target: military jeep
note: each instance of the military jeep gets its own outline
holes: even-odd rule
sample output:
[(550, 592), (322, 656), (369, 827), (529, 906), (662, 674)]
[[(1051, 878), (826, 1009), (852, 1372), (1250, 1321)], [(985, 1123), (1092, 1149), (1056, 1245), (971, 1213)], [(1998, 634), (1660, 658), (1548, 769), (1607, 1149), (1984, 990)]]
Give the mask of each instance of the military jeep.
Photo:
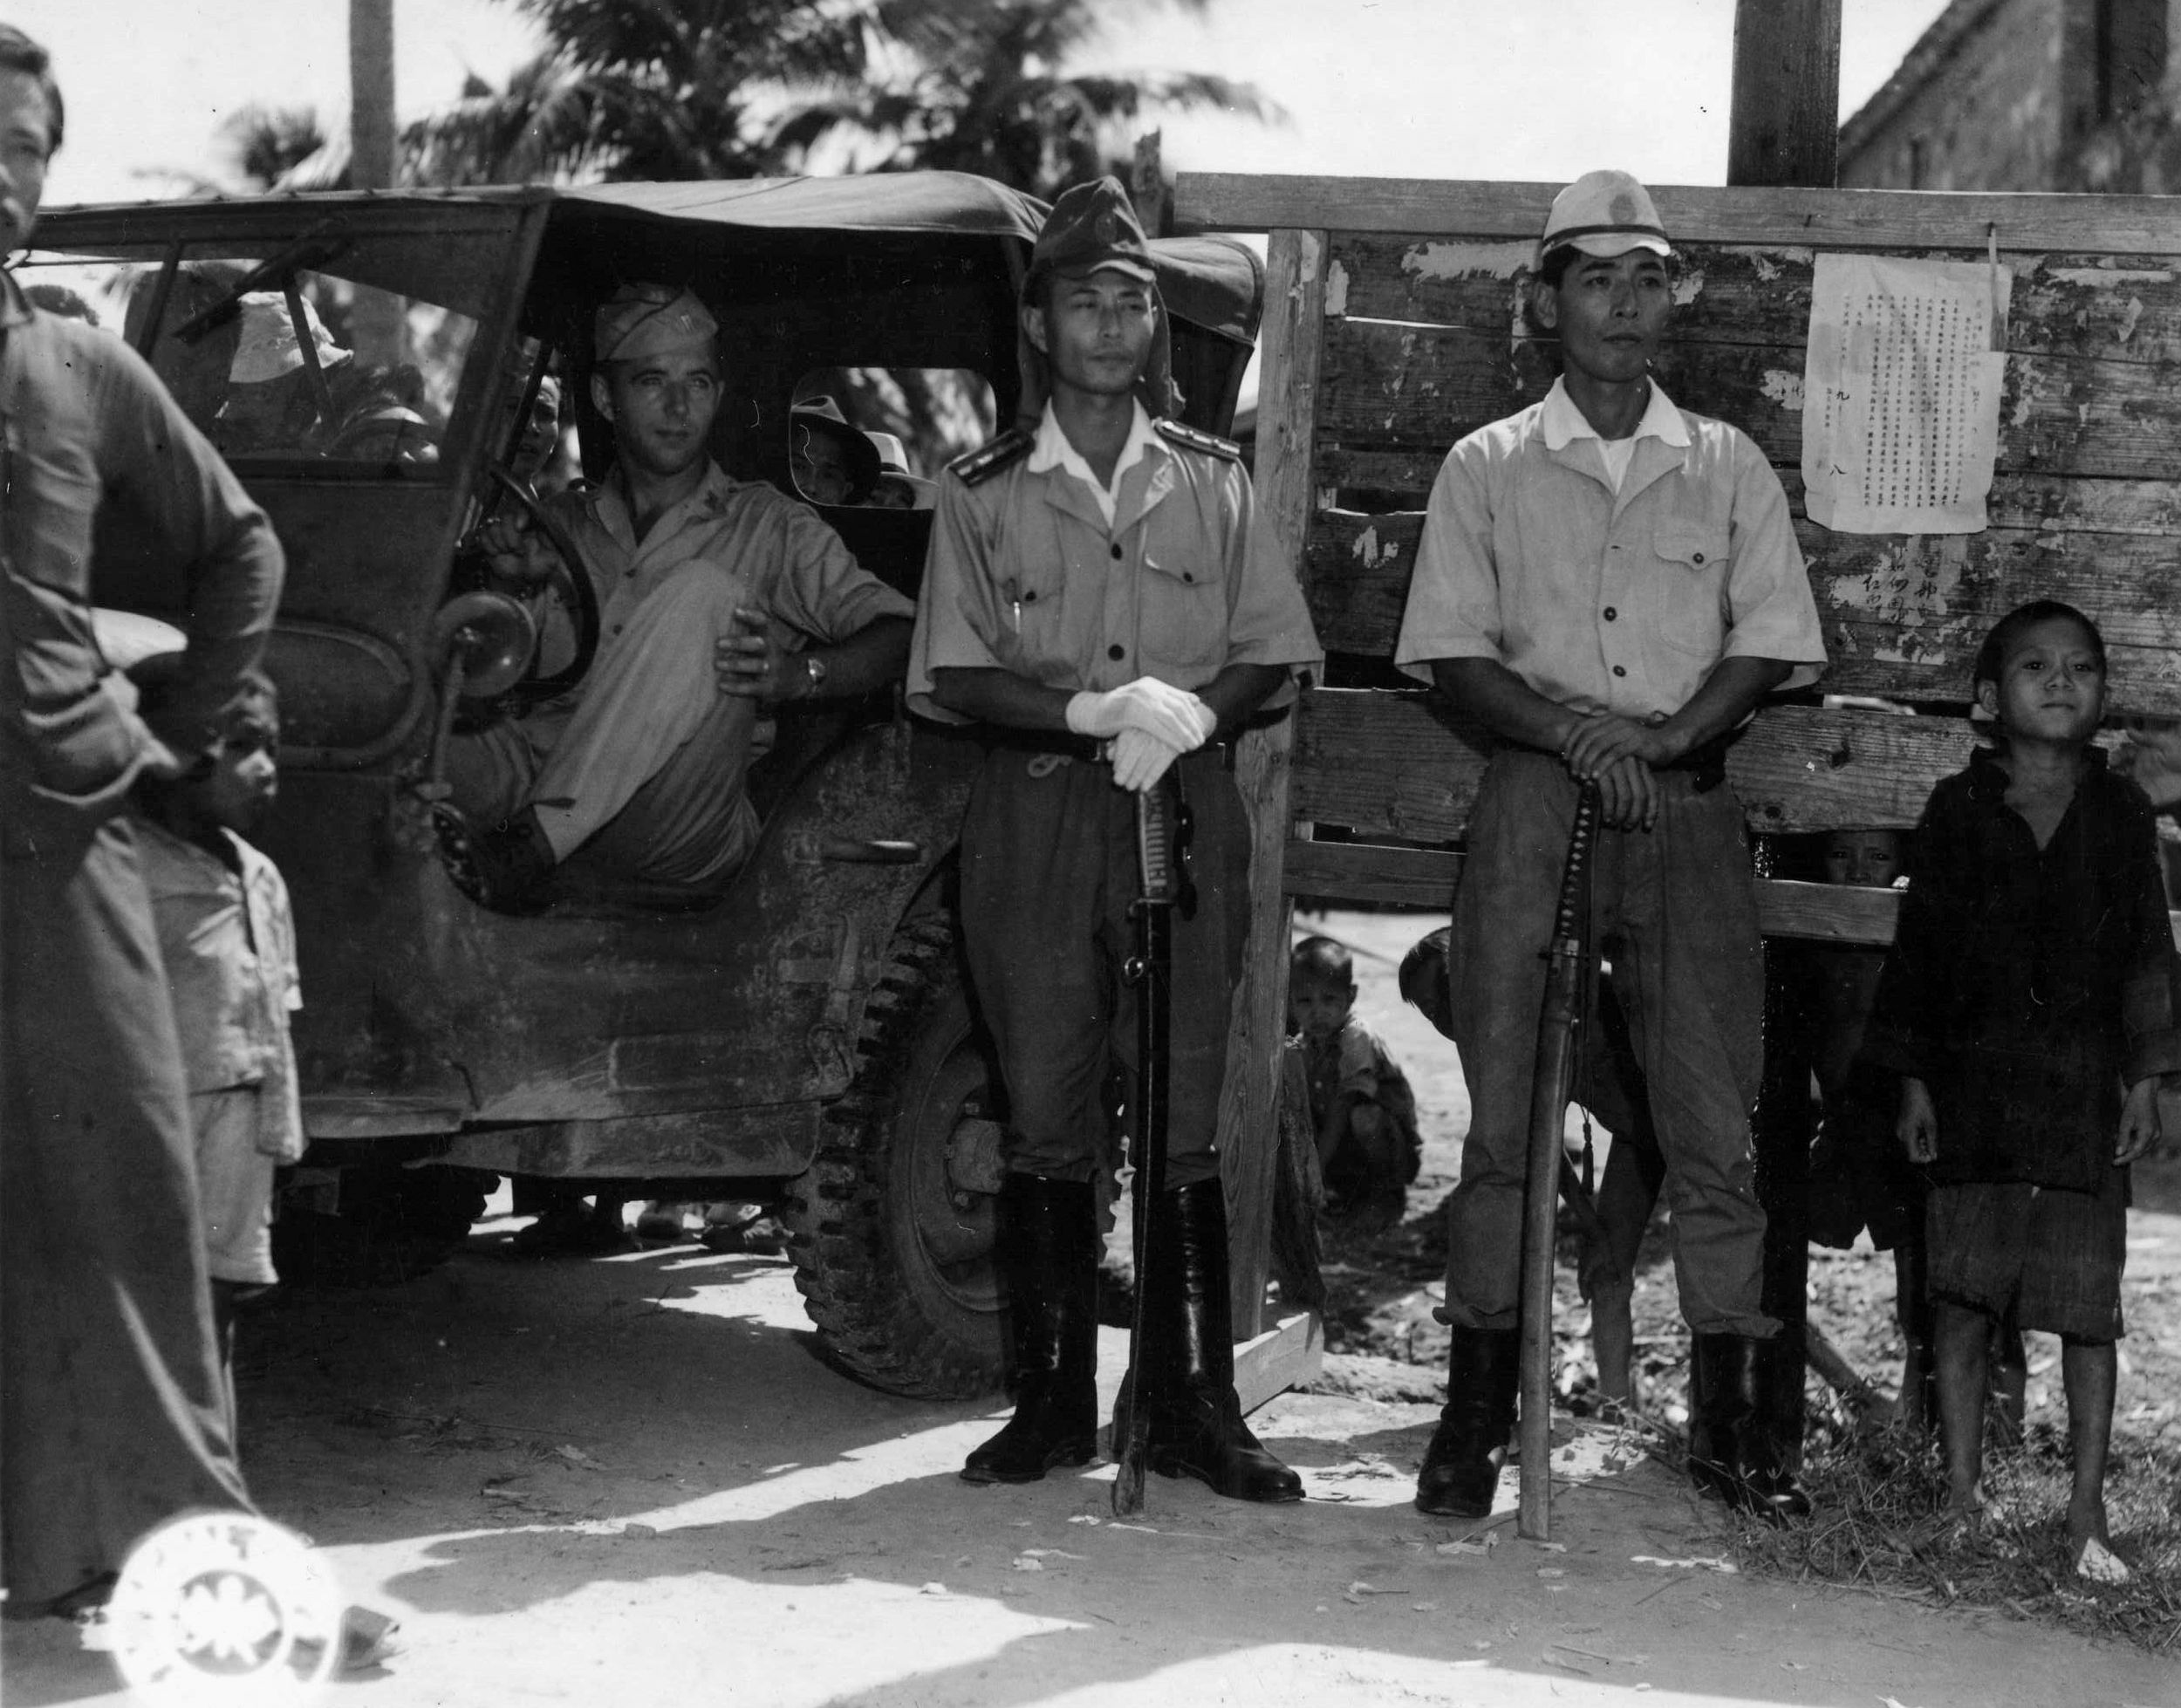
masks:
[[(1002, 1111), (955, 953), (954, 836), (978, 751), (972, 737), (907, 721), (895, 697), (778, 712), (776, 741), (753, 775), (764, 836), (727, 898), (697, 911), (634, 888), (565, 900), (527, 919), (482, 911), (449, 882), (425, 799), (448, 730), (508, 695), (578, 675), (596, 624), (549, 659), (511, 602), (469, 590), (479, 520), (519, 495), (526, 418), (550, 368), (588, 478), (605, 473), (613, 441), (587, 396), (592, 309), (626, 279), (691, 284), (721, 322), (726, 393), (711, 448), (728, 473), (794, 490), (788, 413), (814, 384), (907, 443), (925, 482), (947, 452), (1014, 419), (1021, 393), (1015, 300), (1043, 208), (994, 182), (949, 174), (865, 178), (298, 196), (51, 210), (18, 276), (45, 308), (96, 320), (145, 353), (273, 518), (291, 568), (267, 665), (283, 695), (282, 795), (263, 837), (295, 898), (306, 1006), (295, 1019), (310, 1146), (284, 1215), (326, 1246), (398, 1254), (397, 1273), (462, 1238), (498, 1176), (582, 1182), (633, 1196), (753, 1199), (777, 1206), (808, 1308), (831, 1358), (862, 1380), (903, 1395), (966, 1395), (997, 1385), (1003, 1364), (991, 1249)], [(1262, 271), (1241, 245), (1200, 238), (1158, 245), (1188, 422), (1226, 431), (1255, 332)], [(867, 569), (913, 596), (931, 525), (928, 509), (826, 506), (820, 510)], [(102, 519), (96, 583), (100, 605), (163, 618), (161, 542), (119, 509)]]

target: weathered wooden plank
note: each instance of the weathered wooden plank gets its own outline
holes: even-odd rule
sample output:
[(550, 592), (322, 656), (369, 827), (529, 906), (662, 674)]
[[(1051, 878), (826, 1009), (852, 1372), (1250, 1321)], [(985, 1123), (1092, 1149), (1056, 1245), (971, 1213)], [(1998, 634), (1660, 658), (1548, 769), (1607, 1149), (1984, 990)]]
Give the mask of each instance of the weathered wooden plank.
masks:
[(1302, 1313), (1282, 1318), (1277, 1325), (1234, 1347), (1234, 1387), (1241, 1410), (1246, 1416), (1290, 1388), (1307, 1386), (1317, 1377), (1322, 1369), (1323, 1345), (1322, 1319), (1315, 1313)]
[[(1289, 844), (1289, 885), (1292, 894), (1324, 899), (1399, 904), (1447, 911), (1466, 857), (1459, 851), (1398, 848), (1364, 843), (1319, 843), (1297, 840)], [(1777, 879), (1758, 879), (1755, 883), (1761, 925), (1766, 934), (1836, 943), (1890, 944), (1894, 934), (1900, 898), (1897, 891)]]
[[(1319, 688), (1307, 694), (1297, 723), (1289, 806), (1297, 823), (1345, 826), (1357, 835), (1422, 842), (1453, 841), (1461, 837), (1483, 767), (1485, 743), (1474, 732), (1464, 732), (1434, 694)], [(1973, 740), (1966, 724), (1951, 720), (1902, 717), (1861, 708), (1767, 707), (1730, 752), (1729, 772), (1754, 830), (1795, 833), (1847, 826), (1911, 826), (1916, 823), (1935, 780), (1966, 765)]]
[[(2153, 256), (2181, 256), (2181, 200), (2163, 196), (2112, 196), (1650, 186), (1663, 221), (1678, 243), (1983, 251), (1990, 234), (2008, 250), (2095, 251)], [(1535, 242), (1560, 183), (1184, 172), (1178, 180), (1173, 215), (1180, 230), (1264, 231), (1295, 226), (1346, 232), (1450, 233)]]
[[(1280, 885), (1280, 854), (1289, 833), (1289, 768), (1296, 721), (1289, 717), (1246, 734), (1237, 752), (1236, 782), (1252, 826), (1251, 912), (1242, 983), (1235, 996), (1218, 1140), (1230, 1227), (1230, 1289), (1234, 1331), (1246, 1339), (1260, 1329), (1270, 1253), (1276, 1158), (1278, 1062), (1285, 1033), (1289, 904)], [(1259, 527), (1282, 561), (1302, 569), (1310, 509), (1323, 311), (1326, 249), (1323, 234), (1289, 230), (1275, 236), (1268, 254), (1255, 474)]]
[[(1972, 536), (1895, 536), (1838, 534), (1802, 519), (1797, 526), (1832, 661), (1823, 684), (1828, 691), (1918, 699), (1968, 699), (1970, 667), (1983, 635), (2006, 611), (2033, 598), (2058, 598), (2095, 613), (2108, 644), (2115, 712), (2150, 716), (2181, 716), (2181, 554), (2170, 536), (2151, 533), (1999, 526)], [(1315, 515), (1309, 537), (1309, 599), (1320, 637), (1330, 650), (1389, 657), (1394, 648), (1425, 518), (1419, 510), (1374, 515), (1323, 509)]]
[[(1486, 331), (1343, 318), (1331, 323), (1326, 339), (1319, 433), (1348, 448), (1439, 447), (1543, 396), (1554, 377), (1538, 345)], [(2181, 480), (2181, 405), (2176, 399), (2181, 372), (2173, 366), (2063, 356), (2011, 356), (2000, 402), (1998, 469), (2141, 480)], [(1692, 345), (1669, 339), (1655, 363), (1661, 384), (1679, 406), (1731, 421), (1748, 434), (1776, 464), (1801, 466), (1803, 352), (1799, 345)]]
[[(1294, 841), (1289, 844), (1289, 892), (1320, 899), (1398, 904), (1446, 912), (1466, 857), (1453, 851), (1399, 848), (1371, 844)], [(1767, 936), (1797, 938), (1836, 944), (1889, 945), (1896, 931), (1901, 892), (1761, 878), (1755, 884), (1761, 926)], [(2170, 933), (2181, 950), (2181, 911), (2169, 913)]]
[[(2181, 361), (2181, 272), (2169, 257), (2087, 253), (2006, 252), (1999, 257), (2015, 275), (2006, 338), (2010, 352), (2061, 354), (2141, 362)], [(1329, 277), (1329, 299), (1350, 318), (1446, 325), (1505, 336), (1514, 332), (1535, 245), (1523, 242), (1414, 235), (1336, 234)], [(1675, 260), (1673, 334), (1680, 343), (1774, 343), (1799, 347), (1807, 337), (1816, 249), (1802, 245), (1771, 249), (1684, 244)], [(1982, 246), (1972, 254), (1915, 249), (1882, 253), (1983, 262)]]
[(1463, 857), (1450, 851), (1396, 847), (1364, 843), (1323, 842), (1297, 838), (1286, 844), (1283, 884), (1289, 896), (1342, 901), (1446, 909)]

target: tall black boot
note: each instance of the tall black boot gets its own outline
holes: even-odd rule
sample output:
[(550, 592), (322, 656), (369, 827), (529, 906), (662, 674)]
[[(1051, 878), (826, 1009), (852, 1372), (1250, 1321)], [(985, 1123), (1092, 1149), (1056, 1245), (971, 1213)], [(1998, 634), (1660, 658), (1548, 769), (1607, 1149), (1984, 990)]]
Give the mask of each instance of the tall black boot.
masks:
[(1299, 1501), (1304, 1494), (1300, 1477), (1261, 1445), (1245, 1423), (1234, 1388), (1227, 1235), (1222, 1184), (1214, 1179), (1162, 1193), (1152, 1209), (1149, 1261), (1138, 1285), (1146, 1288), (1145, 1370), (1135, 1373), (1148, 1418), (1148, 1465), (1162, 1476), (1194, 1476), (1227, 1498), (1259, 1502)]
[(1093, 1185), (1010, 1173), (1002, 1184), (998, 1204), (998, 1262), (1008, 1290), (1011, 1336), (1016, 1377), (1015, 1415), (998, 1434), (970, 1452), (960, 1474), (966, 1481), (1020, 1483), (1039, 1480), (1054, 1466), (1087, 1465), (1095, 1454), (1097, 1418), (1096, 1389), (1096, 1294), (1099, 1239)]
[(1692, 1336), (1690, 1447), (1690, 1474), (1697, 1488), (1775, 1524), (1809, 1514), (1811, 1503), (1794, 1473), (1784, 1464), (1772, 1394), (1781, 1384), (1777, 1367), (1785, 1349), (1778, 1342), (1723, 1333)]
[(1474, 1519), (1490, 1515), (1514, 1419), (1520, 1362), (1520, 1336), (1516, 1329), (1485, 1329), (1457, 1326), (1451, 1329), (1447, 1400), (1420, 1469), (1414, 1504), (1422, 1512), (1433, 1515)]

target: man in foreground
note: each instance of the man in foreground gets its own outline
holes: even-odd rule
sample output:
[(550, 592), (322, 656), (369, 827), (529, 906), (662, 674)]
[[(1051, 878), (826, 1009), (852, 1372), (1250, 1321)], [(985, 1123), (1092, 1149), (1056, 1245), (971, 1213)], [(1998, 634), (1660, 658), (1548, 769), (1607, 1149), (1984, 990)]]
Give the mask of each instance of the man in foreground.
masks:
[[(193, 1508), (251, 1512), (230, 1431), (202, 1231), (186, 1083), (137, 844), (121, 809), (139, 776), (178, 777), (184, 764), (140, 721), (92, 633), (89, 579), (94, 520), (107, 498), (140, 508), (174, 548), (173, 608), (190, 612), (170, 726), (202, 747), (263, 646), (284, 578), (283, 556), (268, 522), (134, 352), (113, 332), (32, 309), (11, 274), (0, 277), (0, 414), (6, 425), (6, 479), (0, 486), (0, 553), (5, 555), (0, 707), (0, 1015), (4, 1016), (4, 1102), (0, 1103), (0, 1479), (8, 1616), (81, 1613), (103, 1602), (129, 1549), (147, 1530)], [(10, 254), (26, 245), (65, 114), (44, 49), (0, 24), (0, 234)]]
[(999, 1260), (1008, 1293), (1018, 1389), (1011, 1423), (969, 1456), (962, 1474), (972, 1482), (1029, 1482), (1095, 1452), (1095, 1301), (1099, 1232), (1095, 1180), (1111, 1123), (1110, 1076), (1136, 1069), (1132, 992), (1120, 984), (1138, 881), (1137, 794), (1174, 782), (1193, 818), (1194, 914), (1180, 908), (1173, 928), (1166, 1188), (1149, 1208), (1145, 1340), (1134, 1390), (1150, 1418), (1150, 1468), (1196, 1477), (1231, 1499), (1300, 1500), (1301, 1482), (1248, 1431), (1234, 1389), (1226, 1217), (1214, 1135), (1247, 920), (1248, 828), (1230, 771), (1239, 726), (1321, 654), (1293, 576), (1250, 551), (1251, 492), (1234, 446), (1170, 421), (1165, 321), (1147, 243), (1121, 187), (1110, 178), (1063, 196), (1035, 247), (1020, 316), (1035, 360), (1029, 386), (1050, 392), (1035, 432), (1016, 429), (951, 466), (940, 493), (908, 685), (911, 707), (934, 718), (982, 724), (990, 744), (961, 834), (961, 908), (970, 976), (996, 1042), (1011, 1114), (999, 1213)]
[(1514, 1411), (1527, 1134), (1545, 962), (1576, 802), (1585, 783), (1600, 789), (1604, 825), (1593, 864), (1591, 931), (1623, 940), (1615, 971), (1665, 1159), (1680, 1306), (1692, 1332), (1692, 1473), (1701, 1487), (1773, 1517), (1808, 1510), (1775, 1447), (1768, 1367), (1781, 1325), (1760, 1306), (1764, 1215), (1754, 1192), (1749, 1120), (1761, 1069), (1761, 949), (1742, 808), (1723, 775), (1726, 741), (1769, 692), (1815, 680), (1824, 657), (1812, 598), (1780, 483), (1761, 452), (1734, 427), (1675, 408), (1649, 373), (1672, 308), (1668, 239), (1646, 190), (1626, 173), (1595, 172), (1556, 197), (1542, 242), (1531, 318), (1558, 339), (1563, 371), (1544, 401), (1469, 435), (1449, 453), (1432, 492), (1396, 660), (1499, 739), (1470, 818), (1467, 863), (1454, 898), (1451, 1008), (1473, 1113), (1450, 1213), (1446, 1321), (1453, 1327), (1447, 1403), (1420, 1473), (1416, 1505), (1431, 1513), (1474, 1518), (1489, 1513)]

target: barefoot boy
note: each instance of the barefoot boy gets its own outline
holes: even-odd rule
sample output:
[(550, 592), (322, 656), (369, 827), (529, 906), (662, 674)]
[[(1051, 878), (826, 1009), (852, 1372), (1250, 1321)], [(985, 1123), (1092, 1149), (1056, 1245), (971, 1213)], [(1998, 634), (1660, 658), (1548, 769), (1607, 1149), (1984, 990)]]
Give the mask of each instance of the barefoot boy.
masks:
[(2104, 714), (2105, 654), (2099, 632), (2079, 611), (2042, 599), (2010, 612), (1986, 638), (1973, 670), (1977, 702), (1997, 723), (1995, 743), (1933, 790), (1911, 858), (1911, 881), (1865, 1049), (1902, 1077), (1897, 1132), (1911, 1160), (1929, 1169), (1928, 1257), (1940, 1420), (1953, 1516), (1972, 1523), (1979, 1508), (1986, 1351), (1990, 1323), (2013, 1303), (2021, 1326), (2061, 1336), (2075, 1477), (2067, 1526), (2076, 1570), (2098, 1577), (2125, 1572), (2109, 1553), (2102, 1486), (2115, 1392), (2128, 1165), (2158, 1142), (2157, 1076), (2181, 1068), (2170, 978), (2172, 955), (2150, 805), (2140, 789), (2110, 773), (2091, 740)]

